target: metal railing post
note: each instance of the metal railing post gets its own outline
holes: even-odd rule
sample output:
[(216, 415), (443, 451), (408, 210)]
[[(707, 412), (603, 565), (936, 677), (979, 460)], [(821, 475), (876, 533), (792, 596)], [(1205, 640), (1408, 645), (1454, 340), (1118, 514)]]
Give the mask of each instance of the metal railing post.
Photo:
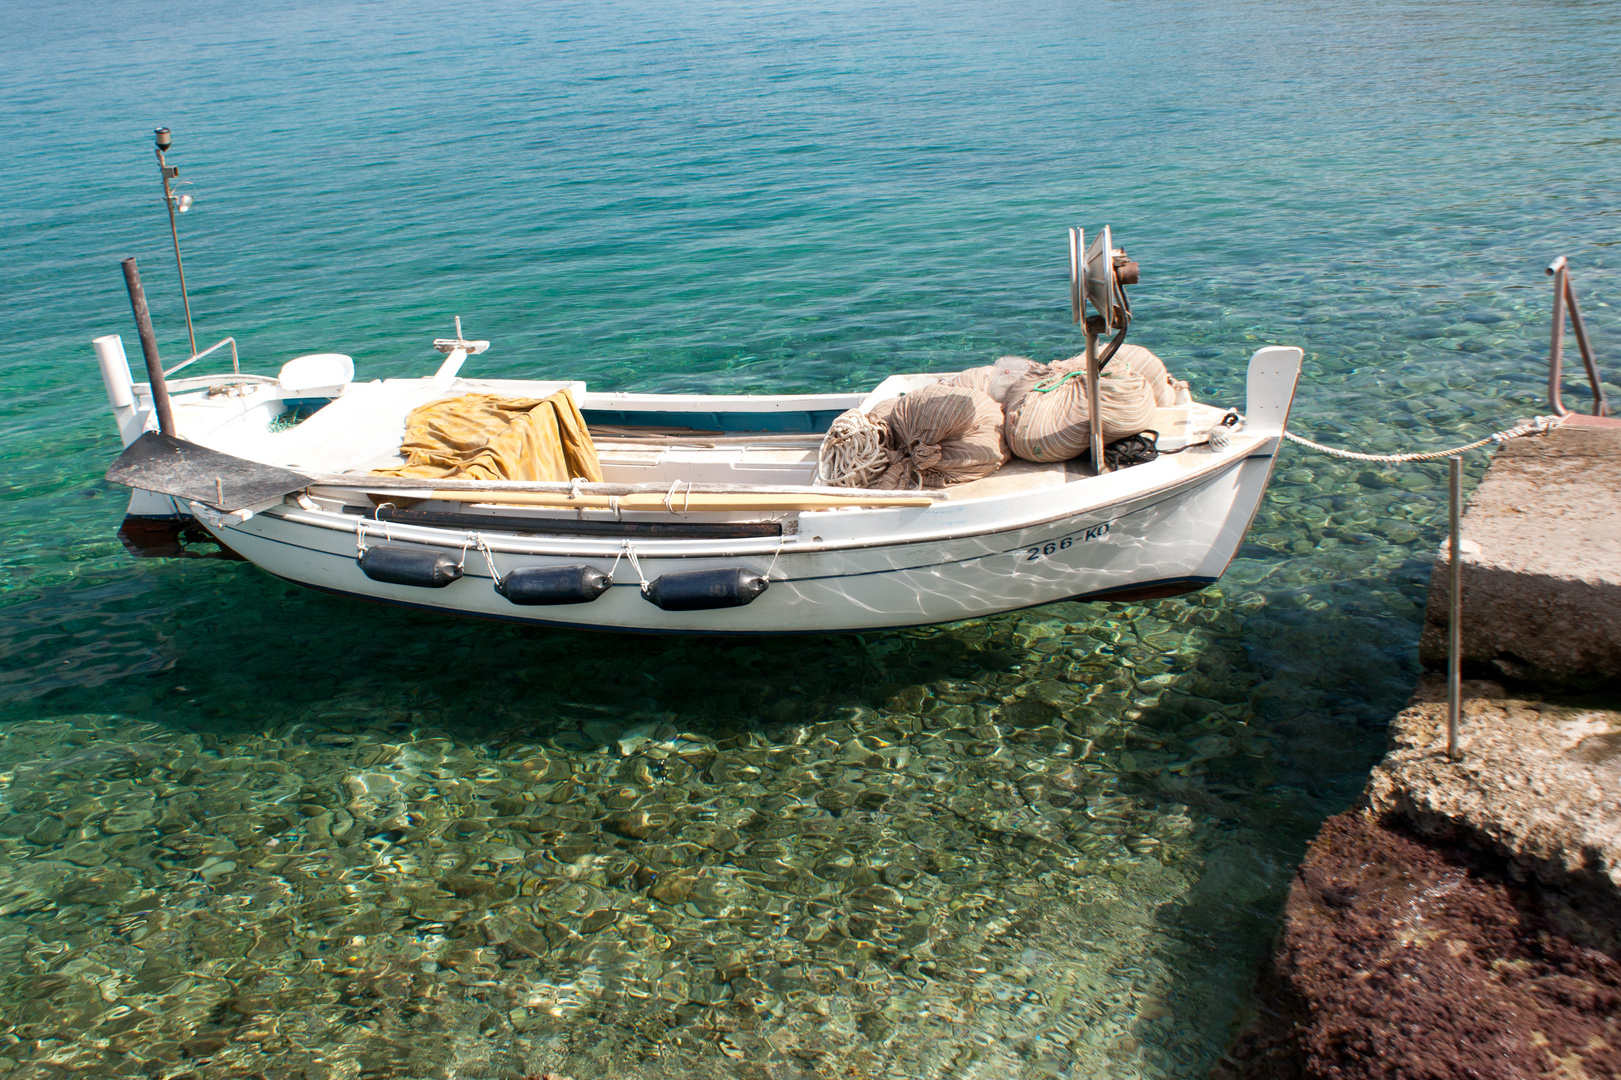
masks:
[(1607, 396), (1603, 389), (1595, 359), (1567, 268), (1564, 275), (1564, 300), (1569, 313), (1572, 329), (1579, 348), (1594, 396), (1593, 416), (1609, 416)]
[(227, 337), (209, 348), (194, 354), (185, 360), (164, 372), (165, 377), (170, 376), (218, 350), (228, 344), (230, 344), (233, 367), (233, 374), (240, 374), (240, 366), (236, 343), (234, 337)]
[(1564, 333), (1564, 311), (1565, 279), (1567, 272), (1567, 259), (1561, 255), (1547, 268), (1547, 272), (1555, 277), (1549, 359), (1549, 399), (1550, 409), (1554, 415), (1563, 416), (1569, 412), (1561, 401), (1562, 349)]
[(1449, 760), (1458, 761), (1463, 757), (1458, 745), (1461, 704), (1461, 620), (1462, 616), (1461, 593), (1461, 455), (1449, 457), (1449, 558), (1448, 577), (1449, 587), (1447, 752)]
[(1546, 272), (1555, 278), (1549, 356), (1549, 403), (1551, 412), (1558, 417), (1568, 415), (1569, 411), (1563, 404), (1561, 390), (1564, 328), (1567, 309), (1593, 394), (1593, 416), (1609, 416), (1608, 402), (1570, 278), (1566, 256), (1560, 256), (1549, 265)]

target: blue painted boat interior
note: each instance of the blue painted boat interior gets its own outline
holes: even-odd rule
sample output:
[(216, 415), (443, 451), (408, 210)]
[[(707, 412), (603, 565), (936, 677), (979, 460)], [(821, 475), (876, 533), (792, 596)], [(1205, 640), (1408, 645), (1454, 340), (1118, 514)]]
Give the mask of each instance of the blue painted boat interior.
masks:
[(588, 426), (624, 426), (678, 428), (716, 432), (821, 433), (826, 431), (843, 410), (819, 410), (752, 412), (701, 412), (586, 409), (582, 411)]

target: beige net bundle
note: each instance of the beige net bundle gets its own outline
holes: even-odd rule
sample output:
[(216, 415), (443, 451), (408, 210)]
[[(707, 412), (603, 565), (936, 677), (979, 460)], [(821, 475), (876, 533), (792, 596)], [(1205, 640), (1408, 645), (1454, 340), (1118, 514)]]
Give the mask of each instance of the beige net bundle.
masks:
[(1046, 366), (1028, 358), (1019, 356), (1002, 356), (992, 364), (967, 369), (944, 381), (948, 385), (971, 387), (985, 393), (1000, 405), (1005, 407), (1009, 395), (1022, 379), (1035, 372), (1046, 370)]
[[(972, 481), (992, 474), (1010, 459), (1002, 433), (1002, 409), (988, 395), (972, 387), (932, 384), (899, 398), (878, 403), (868, 415), (852, 409), (835, 420), (820, 448), (815, 482), (832, 486), (889, 489), (944, 486)], [(872, 434), (882, 429), (881, 447), (873, 449)], [(883, 468), (876, 469), (880, 450)]]
[(1002, 431), (1003, 411), (987, 394), (970, 387), (933, 384), (903, 397), (889, 414), (887, 443), (893, 462), (877, 486), (885, 488), (938, 487), (980, 479), (995, 472), (1010, 459)]
[(1176, 401), (1177, 380), (1172, 377), (1163, 361), (1148, 349), (1138, 345), (1122, 344), (1104, 368), (1105, 374), (1132, 372), (1143, 376), (1152, 389), (1157, 407), (1172, 407)]
[[(1085, 359), (1083, 355), (1045, 365), (1021, 356), (1003, 356), (991, 364), (967, 369), (909, 394), (875, 403), (865, 414), (854, 409), (835, 420), (822, 443), (814, 482), (833, 486), (885, 488), (946, 486), (989, 476), (1014, 456), (1041, 464), (1072, 459), (1090, 451), (1091, 430), (1085, 378)], [(1156, 407), (1172, 407), (1185, 384), (1175, 380), (1157, 356), (1144, 347), (1122, 344), (1106, 364), (1099, 382), (1102, 434), (1106, 444), (1147, 430)]]
[[(1058, 462), (1078, 457), (1090, 449), (1091, 427), (1086, 380), (1085, 356), (1052, 363), (1044, 373), (1027, 375), (1008, 397), (1004, 430), (1008, 447), (1016, 457), (1035, 462)], [(1157, 403), (1154, 388), (1127, 363), (1119, 370), (1106, 370), (1099, 381), (1099, 407), (1104, 443), (1140, 433), (1147, 427)]]

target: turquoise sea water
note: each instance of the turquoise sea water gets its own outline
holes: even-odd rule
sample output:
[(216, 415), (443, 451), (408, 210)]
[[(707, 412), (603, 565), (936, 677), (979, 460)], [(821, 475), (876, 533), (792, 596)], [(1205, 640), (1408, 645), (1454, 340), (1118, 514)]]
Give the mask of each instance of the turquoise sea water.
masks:
[(1619, 371), (1621, 89), (1612, 70), (1621, 22), (1606, 3), (684, 4), (47, 4), (16, 0), (0, 48), (0, 133), (12, 159), (0, 205), (0, 323), (7, 343), (0, 427), (0, 1076), (512, 1077), (546, 1068), (570, 1077), (1191, 1077), (1205, 1074), (1240, 1021), (1294, 863), (1318, 822), (1353, 799), (1417, 670), (1413, 658), (1445, 469), (1339, 464), (1289, 448), (1242, 555), (1217, 588), (1149, 605), (1065, 605), (917, 632), (745, 642), (554, 634), (372, 608), (286, 587), (242, 563), (131, 560), (114, 538), (125, 496), (98, 478), (118, 449), (88, 341), (112, 331), (135, 343), (117, 260), (138, 255), (168, 359), (186, 345), (149, 132), (166, 123), (196, 208), (181, 220), (200, 345), (234, 334), (250, 371), (323, 349), (352, 353), (363, 378), (427, 372), (453, 316), (494, 345), (470, 373), (580, 376), (598, 388), (781, 391), (868, 387), (890, 371), (958, 369), (1010, 351), (1051, 359), (1079, 349), (1068, 319), (1064, 227), (1108, 223), (1143, 267), (1135, 334), (1208, 400), (1240, 402), (1244, 359), (1262, 342), (1306, 349), (1296, 429), (1367, 450), (1444, 447), (1541, 411), (1550, 258), (1569, 254), (1600, 353)]

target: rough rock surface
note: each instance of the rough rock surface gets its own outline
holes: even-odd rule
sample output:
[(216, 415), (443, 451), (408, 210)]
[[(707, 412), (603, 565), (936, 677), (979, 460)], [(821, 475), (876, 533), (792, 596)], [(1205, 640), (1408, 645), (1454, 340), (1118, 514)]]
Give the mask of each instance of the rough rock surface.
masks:
[(1561, 897), (1533, 880), (1516, 881), (1512, 866), (1472, 848), (1435, 844), (1362, 807), (1326, 821), (1292, 886), (1286, 927), (1266, 982), (1268, 1008), (1217, 1069), (1216, 1076), (1281, 1080), (1385, 1080), (1505, 1080), (1529, 1077), (1592, 1078), (1621, 1076), (1621, 964), (1614, 955), (1569, 939), (1556, 926)]
[(1458, 763), (1447, 758), (1445, 681), (1434, 676), (1422, 680), (1409, 706), (1392, 721), (1391, 750), (1371, 775), (1360, 806), (1325, 822), (1291, 888), (1280, 943), (1259, 987), (1264, 1008), (1217, 1071), (1218, 1077), (1282, 1080), (1565, 1078), (1621, 1077), (1621, 711), (1580, 703), (1512, 698), (1499, 684), (1465, 683)]
[(1490, 683), (1466, 683), (1459, 741), (1464, 760), (1454, 763), (1446, 757), (1446, 709), (1444, 680), (1431, 678), (1421, 682), (1412, 705), (1396, 716), (1391, 728), (1392, 749), (1372, 773), (1364, 798), (1375, 813), (1399, 817), (1419, 832), (1447, 839), (1464, 839), (1507, 856), (1547, 878), (1551, 875), (1621, 895), (1621, 711), (1509, 698), (1501, 687)]
[[(1508, 442), (1497, 451), (1487, 475), (1470, 497), (1462, 526), (1463, 655), (1466, 665), (1484, 673), (1526, 680), (1571, 683), (1597, 683), (1621, 679), (1621, 425), (1606, 427), (1571, 423), (1542, 436)], [(1444, 544), (1433, 571), (1420, 653), (1426, 664), (1445, 664), (1448, 603), (1447, 553)]]
[[(1215, 1074), (1257, 1080), (1472, 1080), (1621, 1077), (1621, 708), (1607, 688), (1621, 684), (1621, 422), (1578, 418), (1547, 435), (1500, 448), (1465, 515), (1461, 541), (1464, 669), (1564, 687), (1606, 688), (1603, 700), (1512, 695), (1495, 682), (1465, 683), (1457, 762), (1447, 755), (1445, 681), (1428, 676), (1392, 724), (1390, 752), (1374, 770), (1358, 807), (1325, 822), (1292, 886), (1278, 948), (1259, 985), (1262, 1008)], [(1444, 547), (1432, 576), (1420, 657), (1432, 665), (1445, 663), (1449, 596)]]

